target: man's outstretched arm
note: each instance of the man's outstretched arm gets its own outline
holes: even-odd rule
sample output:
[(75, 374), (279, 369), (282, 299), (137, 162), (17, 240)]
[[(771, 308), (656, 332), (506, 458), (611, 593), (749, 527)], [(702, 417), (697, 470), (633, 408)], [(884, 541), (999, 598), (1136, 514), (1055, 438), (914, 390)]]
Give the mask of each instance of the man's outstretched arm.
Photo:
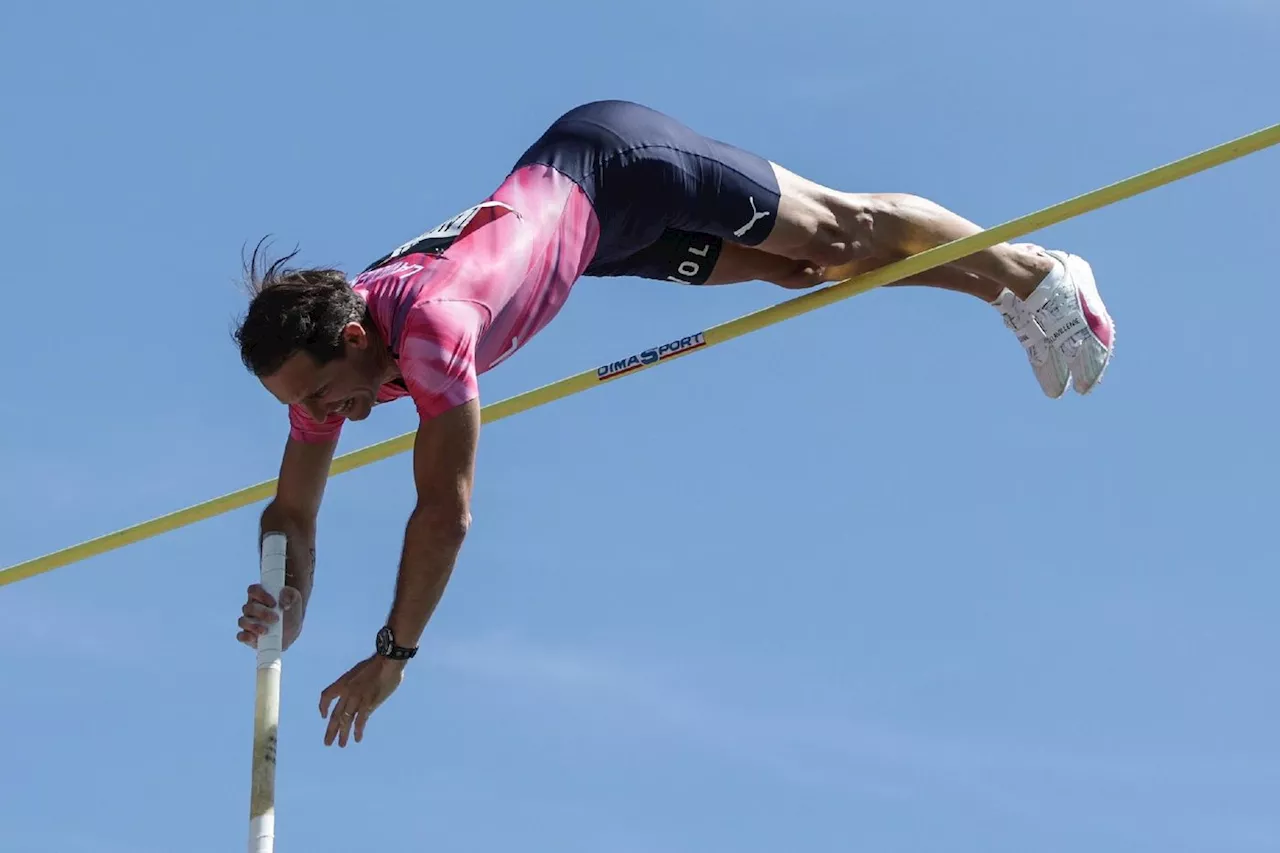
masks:
[[(281, 604), (289, 605), (284, 617), (283, 647), (288, 649), (299, 635), (312, 589), (315, 560), (316, 521), (337, 441), (307, 444), (290, 438), (286, 444), (281, 465), (276, 495), (265, 508), (260, 518), (259, 539), (268, 531), (284, 532), (287, 538), (285, 587), (297, 591), (297, 597), (288, 598), (283, 594)], [(236, 639), (250, 646), (256, 646), (256, 638), (267, 630), (267, 622), (275, 619), (271, 609), (276, 603), (259, 583), (249, 586), (247, 599), (237, 624), (240, 629)]]
[(414, 474), (418, 500), (407, 524), (393, 603), (388, 619), (396, 645), (415, 648), (442, 595), (470, 524), (470, 507), (481, 418), (479, 401), (474, 399), (419, 425), (414, 447)]
[[(416, 647), (426, 625), (441, 598), (470, 523), (470, 502), (481, 417), (478, 400), (472, 400), (420, 424), (415, 440), (414, 469), (418, 500), (407, 525), (393, 603), (388, 619), (396, 646)], [(320, 715), (329, 719), (324, 742), (345, 747), (354, 726), (355, 741), (361, 741), (369, 715), (400, 685), (406, 661), (373, 654), (358, 663), (320, 693)]]

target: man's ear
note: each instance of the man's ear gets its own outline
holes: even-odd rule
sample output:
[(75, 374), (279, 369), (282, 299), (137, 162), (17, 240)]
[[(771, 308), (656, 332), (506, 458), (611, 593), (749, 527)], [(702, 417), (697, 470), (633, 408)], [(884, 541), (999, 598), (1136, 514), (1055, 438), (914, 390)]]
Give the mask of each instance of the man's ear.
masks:
[(343, 331), (343, 338), (345, 342), (356, 349), (365, 349), (369, 344), (369, 335), (360, 322), (352, 321), (346, 324)]

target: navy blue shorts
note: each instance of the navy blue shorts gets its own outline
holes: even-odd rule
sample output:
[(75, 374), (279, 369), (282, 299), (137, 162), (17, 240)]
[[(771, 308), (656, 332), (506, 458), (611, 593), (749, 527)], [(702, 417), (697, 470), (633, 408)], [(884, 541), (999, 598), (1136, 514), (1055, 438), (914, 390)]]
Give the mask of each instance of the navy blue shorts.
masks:
[(759, 156), (699, 134), (662, 113), (632, 102), (613, 100), (584, 104), (559, 117), (519, 160), (514, 168), (535, 164), (552, 167), (577, 183), (591, 200), (601, 229), (597, 252), (584, 274), (588, 276), (634, 276), (694, 284), (705, 284), (725, 241), (751, 246), (767, 238), (778, 215), (779, 188), (770, 163)]

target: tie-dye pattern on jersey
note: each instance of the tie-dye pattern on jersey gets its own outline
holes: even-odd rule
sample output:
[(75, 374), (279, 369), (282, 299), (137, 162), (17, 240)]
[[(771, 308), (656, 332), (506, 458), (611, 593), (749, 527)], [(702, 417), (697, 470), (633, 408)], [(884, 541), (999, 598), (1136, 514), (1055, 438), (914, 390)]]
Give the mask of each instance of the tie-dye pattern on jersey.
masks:
[[(378, 390), (378, 404), (410, 395), (422, 419), (430, 419), (478, 396), (478, 375), (492, 369), (525, 344), (554, 318), (594, 254), (600, 231), (590, 202), (578, 186), (559, 172), (539, 164), (516, 169), (484, 204), (471, 209), (395, 251), (355, 278), (352, 286), (368, 303), (376, 327), (399, 367), (403, 383), (387, 383)], [(345, 419), (335, 414), (319, 424), (297, 405), (289, 407), (290, 437), (306, 443), (336, 440)]]

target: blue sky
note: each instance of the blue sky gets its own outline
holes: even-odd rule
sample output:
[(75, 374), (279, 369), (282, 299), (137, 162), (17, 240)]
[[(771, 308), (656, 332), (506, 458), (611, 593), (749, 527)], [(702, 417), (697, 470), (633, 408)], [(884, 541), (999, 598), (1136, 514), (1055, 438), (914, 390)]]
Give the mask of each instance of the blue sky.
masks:
[[(1280, 153), (1272, 149), (1030, 236), (1089, 258), (1120, 327), (1116, 360), (1095, 396), (1047, 401), (994, 311), (964, 297), (912, 288), (876, 291), (485, 429), (471, 537), (418, 660), (356, 748), (324, 748), (318, 691), (369, 652), (388, 605), (413, 484), (407, 455), (337, 477), (320, 518), (318, 579), (303, 639), (285, 656), (278, 804), (278, 850), (617, 851), (1280, 851), (1280, 688), (1276, 687), (1275, 386), (1269, 323), (1280, 308), (1273, 269)], [(595, 97), (631, 97), (840, 189), (918, 192), (989, 226), (1276, 122), (1280, 11), (1262, 0), (1050, 4), (655, 2), (642, 5), (496, 2), (477, 7), (399, 3), (19, 4), (0, 33), (5, 129), (0, 141), (0, 210), (10, 302), (0, 449), (0, 564), (7, 565), (275, 476), (286, 413), (240, 366), (228, 333), (245, 300), (237, 285), (241, 248), (268, 233), (308, 263), (363, 264), (491, 192), (524, 147), (561, 111)], [(246, 834), (254, 656), (232, 638), (245, 586), (255, 579), (258, 504), (1, 590), (0, 850), (81, 853), (238, 850)], [(550, 328), (481, 382), (488, 403), (785, 298), (762, 283), (700, 291), (631, 279), (584, 280)], [(413, 409), (402, 401), (345, 430), (343, 452), (413, 429)]]

